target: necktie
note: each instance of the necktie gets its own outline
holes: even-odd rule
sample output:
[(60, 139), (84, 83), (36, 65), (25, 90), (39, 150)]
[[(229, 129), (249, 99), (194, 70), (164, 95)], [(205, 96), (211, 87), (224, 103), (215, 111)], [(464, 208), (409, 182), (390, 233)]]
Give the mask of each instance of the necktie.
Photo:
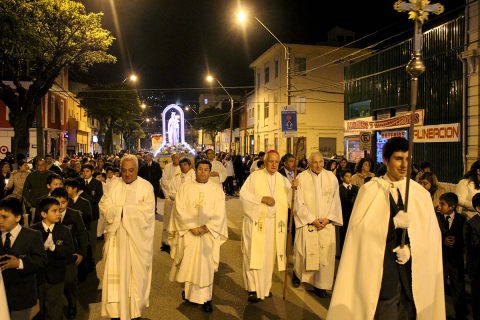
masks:
[(348, 185), (347, 188), (350, 192), (351, 190), (351, 185)]
[(446, 217), (445, 215), (446, 224), (449, 229), (450, 227), (450, 220), (451, 218), (448, 214)]
[(4, 251), (7, 252), (11, 249), (11, 240), (10, 242), (11, 233), (9, 232), (7, 232), (5, 236), (6, 236), (5, 238), (4, 247)]
[(89, 185), (88, 184), (88, 180), (85, 180), (85, 186)]

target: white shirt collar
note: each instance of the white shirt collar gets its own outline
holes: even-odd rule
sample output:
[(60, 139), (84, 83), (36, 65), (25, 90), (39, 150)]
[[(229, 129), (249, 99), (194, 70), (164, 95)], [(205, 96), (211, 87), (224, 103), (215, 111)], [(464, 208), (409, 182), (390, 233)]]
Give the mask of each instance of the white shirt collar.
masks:
[(349, 184), (343, 183), (343, 186), (348, 189), (349, 185), (351, 188), (352, 184)]
[(47, 231), (47, 234), (49, 229), (52, 233), (53, 231), (53, 227), (54, 229), (55, 224), (53, 224), (50, 226), (49, 226), (42, 221), (42, 225), (46, 233)]
[(13, 245), (13, 240), (17, 238), (19, 233), (20, 233), (22, 226), (19, 224), (17, 224), (12, 230), (4, 232), (2, 232), (2, 238), (4, 238), (6, 234), (6, 233), (10, 232), (11, 236), (10, 237), (11, 242)]

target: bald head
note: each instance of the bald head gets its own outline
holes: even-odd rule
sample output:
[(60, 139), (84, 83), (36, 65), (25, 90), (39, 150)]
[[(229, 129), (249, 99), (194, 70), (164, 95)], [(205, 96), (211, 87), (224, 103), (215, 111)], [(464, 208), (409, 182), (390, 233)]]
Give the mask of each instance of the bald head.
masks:
[(309, 167), (311, 171), (317, 174), (318, 174), (323, 170), (324, 166), (324, 160), (322, 154), (319, 152), (314, 152), (310, 154), (309, 159)]

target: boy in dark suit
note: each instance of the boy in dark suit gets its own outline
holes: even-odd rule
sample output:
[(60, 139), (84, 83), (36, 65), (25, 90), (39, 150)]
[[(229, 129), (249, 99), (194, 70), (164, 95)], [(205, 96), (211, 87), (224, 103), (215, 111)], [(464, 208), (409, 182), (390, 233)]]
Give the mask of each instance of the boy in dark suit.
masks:
[(86, 263), (90, 269), (95, 269), (95, 260), (94, 258), (96, 246), (97, 232), (97, 228), (99, 216), (99, 207), (98, 205), (103, 195), (103, 186), (101, 182), (93, 178), (94, 169), (93, 165), (87, 163), (82, 166), (82, 170), (84, 182), (84, 186), (83, 190), (87, 198), (91, 203), (90, 203), (92, 210), (92, 220), (88, 229), (89, 239), (91, 247), (91, 252), (87, 255), (87, 259)]
[(339, 189), (342, 210), (343, 222), (343, 226), (339, 227), (340, 229), (340, 250), (342, 250), (350, 218), (355, 200), (359, 190), (358, 186), (351, 184), (352, 177), (352, 173), (347, 170), (341, 170), (340, 175), (340, 179), (342, 183), (340, 184)]
[(71, 257), (67, 258), (66, 273), (64, 287), (64, 291), (68, 304), (67, 318), (74, 319), (76, 315), (76, 305), (78, 288), (77, 284), (78, 266), (86, 256), (88, 245), (88, 233), (81, 217), (81, 212), (67, 207), (68, 203), (68, 192), (63, 188), (58, 188), (50, 195), (59, 201), (60, 207), (59, 209), (61, 217), (60, 223), (67, 227), (71, 232), (75, 248), (75, 251)]
[(444, 280), (445, 289), (450, 291), (453, 301), (455, 309), (456, 319), (465, 319), (467, 314), (465, 295), (464, 266), (464, 252), (463, 231), (466, 218), (455, 211), (458, 204), (458, 198), (456, 194), (449, 192), (440, 196), (437, 217), (442, 235), (442, 244)]
[(41, 232), (48, 259), (47, 267), (43, 271), (39, 272), (39, 286), (38, 290), (39, 294), (40, 313), (41, 317), (50, 320), (59, 320), (63, 319), (63, 308), (62, 297), (63, 295), (67, 258), (69, 259), (74, 252), (74, 246), (72, 237), (69, 229), (60, 223), (61, 217), (59, 210), (59, 203), (54, 197), (47, 197), (39, 201), (39, 210), (43, 220), (31, 226), (31, 228)]
[(8, 304), (11, 320), (26, 320), (30, 319), (31, 308), (37, 304), (37, 285), (36, 272), (45, 267), (47, 263), (47, 256), (44, 249), (41, 234), (37, 231), (26, 228), (19, 225), (23, 213), (21, 201), (12, 197), (8, 197), (0, 201), (0, 229), (1, 233), (0, 250), (0, 269), (3, 275)]
[(477, 193), (472, 199), (472, 204), (477, 212), (477, 214), (465, 223), (464, 230), (464, 241), (466, 250), (467, 262), (467, 269), (471, 282), (472, 307), (474, 320), (480, 320), (480, 247), (480, 194)]

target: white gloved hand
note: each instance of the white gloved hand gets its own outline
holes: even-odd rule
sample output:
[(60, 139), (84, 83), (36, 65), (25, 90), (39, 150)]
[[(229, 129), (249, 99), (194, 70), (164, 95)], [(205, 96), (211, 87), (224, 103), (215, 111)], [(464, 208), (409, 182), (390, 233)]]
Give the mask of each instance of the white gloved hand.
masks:
[(395, 253), (396, 253), (397, 258), (396, 262), (401, 265), (404, 265), (410, 259), (411, 255), (409, 245), (404, 245), (403, 249), (399, 246), (398, 246), (392, 251)]
[(52, 234), (50, 233), (47, 238), (44, 244), (45, 251), (46, 250), (54, 251), (55, 247)]
[(406, 211), (400, 210), (395, 216), (393, 219), (394, 225), (396, 229), (400, 228), (403, 229), (407, 229), (409, 226), (410, 220), (408, 215)]

